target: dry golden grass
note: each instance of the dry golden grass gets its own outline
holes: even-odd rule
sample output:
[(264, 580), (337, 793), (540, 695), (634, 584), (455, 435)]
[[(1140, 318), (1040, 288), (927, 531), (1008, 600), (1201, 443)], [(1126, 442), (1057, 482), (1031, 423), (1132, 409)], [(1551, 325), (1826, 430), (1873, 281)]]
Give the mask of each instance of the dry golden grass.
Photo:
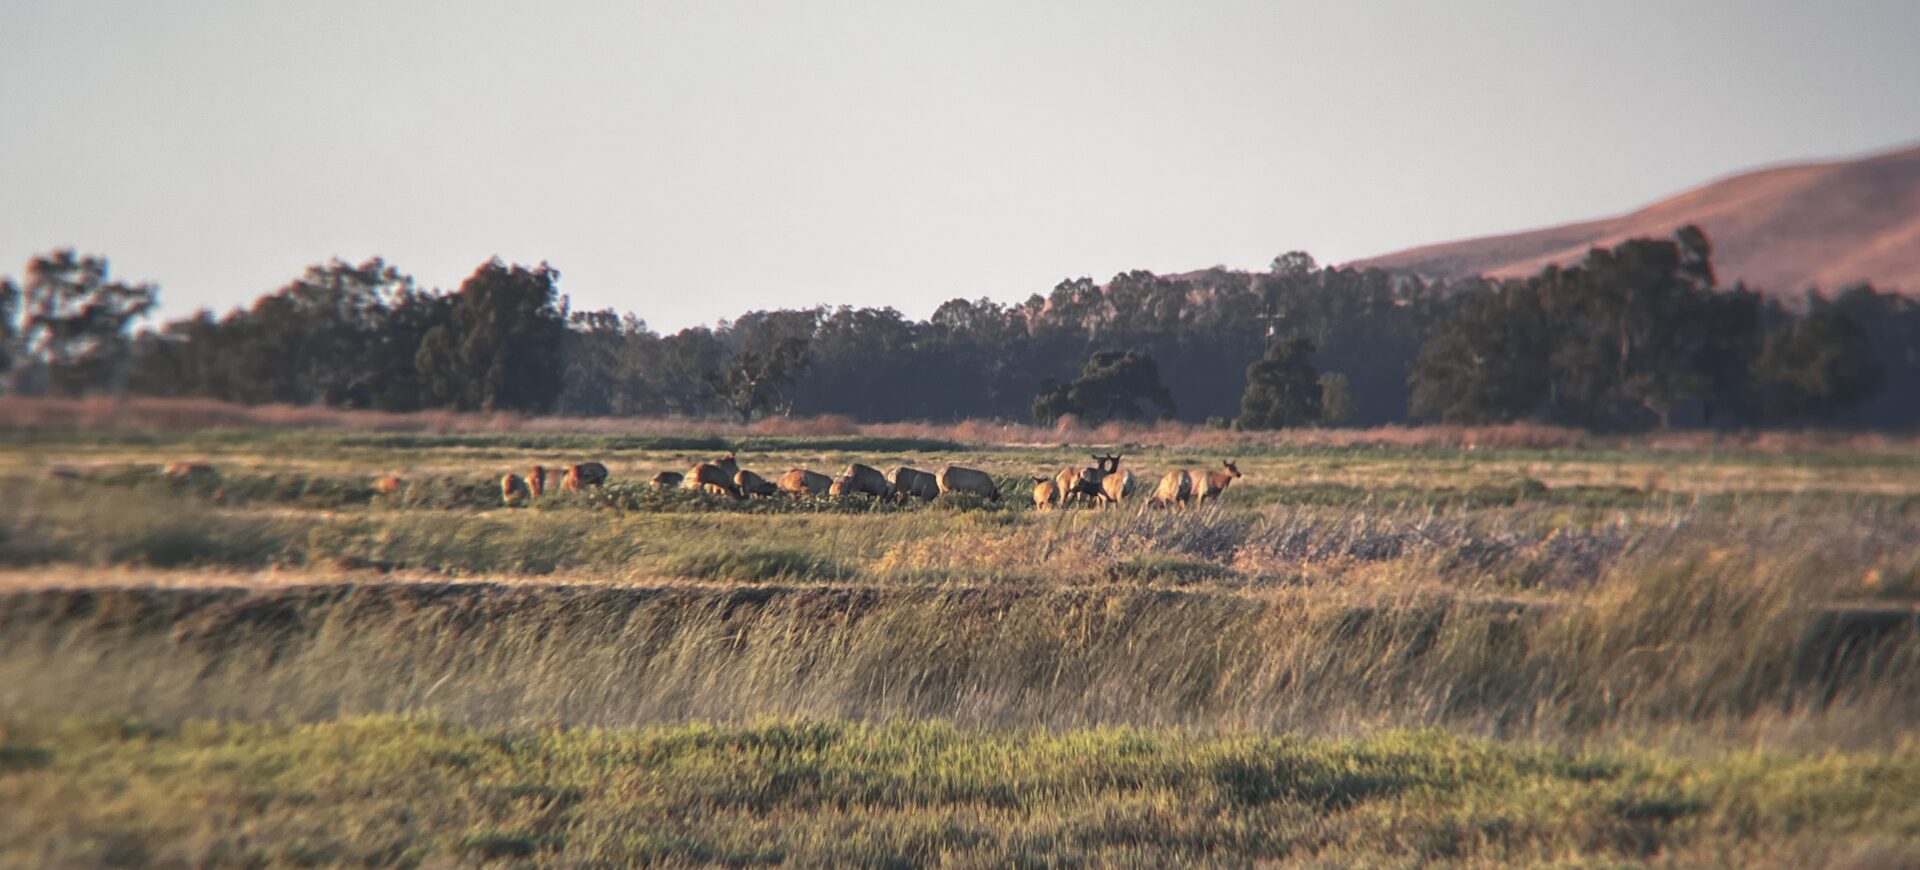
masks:
[(1740, 450), (1770, 452), (1911, 452), (1920, 441), (1910, 434), (1830, 432), (1821, 430), (1726, 433), (1696, 431), (1607, 436), (1533, 422), (1491, 426), (1391, 425), (1363, 429), (1309, 428), (1267, 432), (1242, 432), (1180, 422), (1120, 423), (1087, 426), (1070, 417), (1052, 428), (995, 421), (860, 423), (832, 415), (809, 418), (771, 417), (747, 425), (714, 419), (526, 417), (510, 413), (464, 413), (441, 411), (394, 413), (280, 405), (245, 406), (203, 399), (91, 397), (82, 399), (0, 396), (0, 429), (142, 430), (188, 432), (215, 428), (318, 429), (399, 433), (502, 433), (731, 438), (770, 437), (799, 438), (851, 437), (938, 440), (974, 445), (1133, 445), (1217, 450), (1343, 448), (1356, 447), (1549, 450), (1638, 448), (1671, 451)]

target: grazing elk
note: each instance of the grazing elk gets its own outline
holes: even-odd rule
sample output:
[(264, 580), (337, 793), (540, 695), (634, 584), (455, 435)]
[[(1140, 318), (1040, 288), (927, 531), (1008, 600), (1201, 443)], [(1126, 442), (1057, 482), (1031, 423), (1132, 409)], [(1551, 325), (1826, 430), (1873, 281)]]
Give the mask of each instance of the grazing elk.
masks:
[(992, 476), (979, 470), (953, 465), (946, 465), (936, 475), (936, 482), (940, 493), (967, 492), (997, 502), (1001, 497), (998, 486)]
[(650, 485), (656, 490), (670, 490), (680, 486), (685, 476), (682, 472), (666, 471), (661, 471), (651, 478)]
[(1157, 507), (1174, 507), (1182, 505), (1191, 505), (1194, 491), (1191, 473), (1183, 469), (1176, 469), (1163, 476), (1150, 500), (1150, 504)]
[(893, 486), (881, 472), (873, 467), (858, 463), (853, 463), (846, 468), (829, 491), (834, 495), (861, 494), (879, 498), (892, 498), (895, 493)]
[(700, 463), (692, 467), (683, 478), (682, 486), (688, 489), (718, 494), (726, 494), (736, 498), (744, 497), (735, 480), (740, 470), (734, 453), (730, 452), (717, 460)]
[(374, 492), (381, 495), (393, 495), (402, 491), (405, 487), (405, 479), (396, 474), (387, 474), (375, 479), (371, 486)]
[(741, 496), (759, 497), (763, 498), (773, 496), (779, 492), (778, 487), (753, 471), (742, 469), (735, 474), (734, 483)]
[(562, 481), (562, 489), (571, 492), (578, 492), (585, 488), (602, 486), (609, 477), (608, 469), (602, 463), (590, 461), (571, 465)]
[(940, 491), (934, 474), (903, 466), (894, 468), (889, 476), (889, 481), (893, 488), (897, 499), (903, 504), (910, 498), (919, 498), (925, 500), (931, 500), (937, 497)]
[(805, 469), (791, 469), (780, 477), (777, 484), (780, 490), (795, 496), (815, 496), (829, 494), (835, 478)]

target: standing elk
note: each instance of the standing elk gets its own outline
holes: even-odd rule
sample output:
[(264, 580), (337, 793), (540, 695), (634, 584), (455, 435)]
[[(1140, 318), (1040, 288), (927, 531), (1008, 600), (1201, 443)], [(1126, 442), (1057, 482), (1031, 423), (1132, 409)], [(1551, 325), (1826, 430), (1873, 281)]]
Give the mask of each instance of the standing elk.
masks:
[(1121, 456), (1116, 454), (1103, 457), (1095, 457), (1101, 465), (1103, 474), (1100, 483), (1101, 495), (1107, 503), (1118, 505), (1132, 497), (1135, 492), (1135, 478), (1131, 471), (1120, 469)]
[(375, 479), (372, 485), (373, 492), (382, 495), (393, 495), (402, 491), (405, 487), (405, 479), (396, 474), (387, 474)]
[(972, 493), (988, 500), (997, 502), (1001, 497), (998, 486), (992, 476), (979, 470), (953, 465), (946, 465), (936, 475), (936, 483), (941, 494), (960, 492)]
[(1090, 500), (1097, 503), (1103, 496), (1101, 484), (1104, 474), (1105, 461), (1103, 457), (1089, 454), (1096, 462), (1095, 466), (1077, 468), (1071, 467), (1064, 468), (1055, 475), (1056, 484), (1060, 491), (1060, 502), (1063, 507), (1076, 500)]
[(533, 464), (530, 469), (526, 479), (530, 496), (535, 499), (543, 497), (545, 492), (548, 476), (547, 470), (543, 465)]
[(1243, 476), (1237, 468), (1237, 460), (1223, 460), (1221, 470), (1204, 470), (1196, 469), (1190, 472), (1193, 481), (1194, 501), (1199, 504), (1218, 500), (1231, 482)]
[(1056, 480), (1050, 477), (1032, 476), (1031, 478), (1034, 483), (1032, 492), (1033, 502), (1036, 509), (1044, 509), (1053, 505), (1058, 501), (1059, 492)]
[(1150, 500), (1150, 504), (1157, 507), (1173, 507), (1191, 504), (1194, 490), (1191, 473), (1183, 469), (1176, 469), (1163, 476)]

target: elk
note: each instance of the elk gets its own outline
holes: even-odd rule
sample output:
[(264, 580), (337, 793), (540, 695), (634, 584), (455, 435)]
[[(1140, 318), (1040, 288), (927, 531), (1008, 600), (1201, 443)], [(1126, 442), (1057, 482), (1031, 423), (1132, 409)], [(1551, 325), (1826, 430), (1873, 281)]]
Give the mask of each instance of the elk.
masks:
[(610, 475), (606, 466), (598, 462), (590, 461), (571, 465), (562, 481), (562, 489), (571, 492), (577, 492), (587, 487), (598, 487), (604, 484)]
[(1036, 509), (1044, 509), (1053, 505), (1058, 501), (1059, 493), (1058, 487), (1054, 478), (1038, 476), (1030, 476), (1034, 484), (1032, 492), (1033, 502)]
[(988, 474), (979, 470), (953, 465), (946, 465), (936, 475), (936, 482), (940, 493), (968, 492), (996, 502), (1001, 498), (997, 482)]
[(805, 469), (795, 468), (788, 471), (779, 478), (777, 485), (780, 490), (795, 496), (814, 496), (828, 494), (835, 480), (827, 475)]
[(525, 480), (519, 475), (509, 471), (500, 478), (500, 486), (502, 502), (506, 506), (513, 506), (528, 498), (529, 491)]
[(1195, 469), (1189, 473), (1193, 480), (1193, 498), (1196, 503), (1203, 504), (1210, 500), (1217, 501), (1232, 481), (1242, 477), (1235, 460), (1223, 460), (1221, 470), (1207, 470)]
[(405, 489), (405, 480), (398, 475), (390, 473), (377, 478), (373, 481), (372, 488), (375, 493), (383, 495), (393, 495)]
[(855, 462), (847, 467), (831, 489), (833, 495), (862, 494), (880, 498), (892, 498), (895, 493), (894, 487), (882, 473), (873, 467)]
[(889, 481), (895, 491), (897, 499), (904, 503), (910, 498), (919, 498), (929, 500), (936, 498), (940, 492), (935, 475), (905, 466), (894, 468), (889, 476)]
[(532, 464), (526, 479), (530, 496), (536, 499), (543, 497), (548, 477), (547, 469), (539, 464)]
[(683, 477), (681, 484), (683, 488), (717, 494), (725, 494), (737, 498), (744, 497), (735, 480), (739, 472), (737, 465), (730, 454), (720, 461), (699, 463), (692, 467)]
[(1157, 507), (1172, 507), (1191, 504), (1194, 490), (1191, 474), (1184, 469), (1176, 469), (1163, 476), (1150, 500), (1150, 504)]
[(756, 473), (749, 470), (742, 469), (735, 473), (734, 485), (743, 496), (762, 497), (768, 497), (776, 494), (779, 490), (775, 485)]
[(1100, 483), (1101, 495), (1108, 504), (1119, 504), (1133, 496), (1135, 489), (1135, 478), (1131, 471), (1122, 471), (1120, 467), (1121, 455), (1114, 454), (1103, 457), (1095, 457), (1102, 467), (1102, 477)]
[(654, 489), (663, 490), (670, 490), (680, 486), (684, 478), (684, 474), (680, 472), (668, 471), (660, 471), (650, 480), (650, 484)]
[(1054, 477), (1060, 492), (1061, 505), (1065, 506), (1077, 499), (1091, 500), (1098, 502), (1102, 497), (1101, 483), (1105, 472), (1105, 458), (1090, 454), (1091, 458), (1096, 462), (1095, 466), (1078, 468), (1070, 467), (1064, 468)]

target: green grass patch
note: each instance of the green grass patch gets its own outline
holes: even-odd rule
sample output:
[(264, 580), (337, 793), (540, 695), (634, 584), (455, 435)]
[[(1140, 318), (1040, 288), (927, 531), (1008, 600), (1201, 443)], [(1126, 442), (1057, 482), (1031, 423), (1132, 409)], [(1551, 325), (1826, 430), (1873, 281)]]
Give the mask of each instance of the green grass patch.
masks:
[(1594, 753), (1465, 738), (1438, 731), (1392, 731), (1348, 739), (1196, 734), (1177, 730), (1085, 729), (1054, 731), (969, 730), (932, 722), (769, 721), (751, 725), (688, 724), (632, 729), (471, 728), (433, 719), (350, 718), (301, 726), (202, 722), (133, 731), (88, 720), (13, 721), (6, 728), (48, 750), (29, 766), (0, 772), (0, 864), (96, 865), (105, 863), (418, 865), (453, 862), (535, 862), (543, 864), (923, 865), (1060, 866), (1321, 861), (1344, 865), (1464, 863), (1776, 863), (1789, 858), (1818, 865), (1857, 856), (1863, 842), (1908, 844), (1886, 853), (1896, 864), (1920, 856), (1920, 748), (1912, 745), (1805, 756), (1748, 752), (1683, 756), (1642, 749)]

